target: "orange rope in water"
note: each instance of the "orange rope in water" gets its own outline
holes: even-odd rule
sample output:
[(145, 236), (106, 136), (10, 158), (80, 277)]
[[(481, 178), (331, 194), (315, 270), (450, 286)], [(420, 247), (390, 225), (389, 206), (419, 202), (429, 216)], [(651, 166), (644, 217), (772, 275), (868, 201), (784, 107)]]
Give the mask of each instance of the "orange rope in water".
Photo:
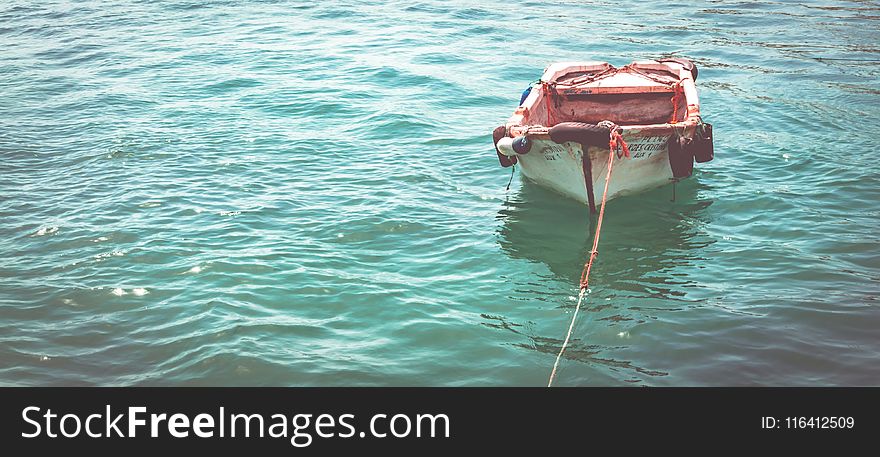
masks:
[[(556, 375), (559, 363), (562, 356), (569, 343), (575, 322), (586, 292), (589, 286), (589, 275), (594, 261), (598, 254), (597, 250), (607, 198), (609, 184), (612, 172), (614, 157), (619, 145), (623, 149), (625, 156), (629, 158), (629, 149), (622, 137), (616, 130), (616, 125), (610, 133), (608, 166), (601, 205), (599, 213), (592, 247), (588, 261), (586, 262), (581, 276), (579, 298), (569, 326), (568, 331), (562, 346), (557, 356), (552, 370), (549, 379), (547, 387), (551, 387)], [(586, 149), (582, 153), (587, 154)]]

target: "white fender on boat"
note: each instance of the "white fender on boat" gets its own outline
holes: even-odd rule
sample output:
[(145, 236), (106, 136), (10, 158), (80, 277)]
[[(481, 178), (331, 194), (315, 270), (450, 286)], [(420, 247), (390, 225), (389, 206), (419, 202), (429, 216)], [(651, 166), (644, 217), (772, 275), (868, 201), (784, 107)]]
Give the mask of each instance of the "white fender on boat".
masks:
[(506, 136), (500, 139), (496, 145), (497, 149), (505, 156), (512, 157), (517, 155), (513, 148), (513, 144), (514, 138), (508, 137)]

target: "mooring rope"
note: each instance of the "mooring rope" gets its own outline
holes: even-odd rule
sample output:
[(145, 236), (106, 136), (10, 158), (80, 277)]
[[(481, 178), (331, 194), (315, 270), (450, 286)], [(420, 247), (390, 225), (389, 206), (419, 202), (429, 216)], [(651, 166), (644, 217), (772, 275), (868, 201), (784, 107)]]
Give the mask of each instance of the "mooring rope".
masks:
[[(598, 254), (598, 244), (607, 198), (609, 184), (612, 172), (614, 158), (618, 147), (622, 147), (625, 156), (629, 157), (629, 149), (619, 132), (616, 125), (612, 125), (610, 134), (608, 167), (607, 171), (605, 184), (592, 247), (588, 261), (586, 262), (581, 276), (579, 298), (574, 312), (564, 341), (557, 356), (550, 375), (547, 387), (551, 387), (556, 375), (559, 363), (565, 350), (569, 344), (574, 325), (579, 311), (583, 302), (585, 294), (589, 289), (589, 276), (591, 269), (593, 263)], [(585, 146), (583, 153), (588, 154)]]

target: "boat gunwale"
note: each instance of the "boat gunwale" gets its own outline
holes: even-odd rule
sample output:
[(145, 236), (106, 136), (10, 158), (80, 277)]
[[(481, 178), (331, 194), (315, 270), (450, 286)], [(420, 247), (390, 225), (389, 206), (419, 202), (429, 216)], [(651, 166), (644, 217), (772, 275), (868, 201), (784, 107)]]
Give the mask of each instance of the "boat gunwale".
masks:
[[(605, 71), (609, 69), (621, 70), (631, 66), (640, 69), (650, 69), (672, 73), (678, 72), (679, 80), (675, 83), (682, 87), (687, 109), (686, 117), (682, 121), (653, 124), (641, 124), (619, 125), (623, 137), (638, 137), (670, 135), (676, 131), (692, 130), (702, 123), (699, 101), (694, 80), (690, 71), (681, 64), (676, 62), (637, 61), (623, 67), (616, 68), (606, 62), (564, 62), (552, 64), (546, 69), (541, 79), (542, 90), (533, 90), (505, 124), (505, 135), (512, 137), (523, 135), (539, 139), (550, 139), (549, 134), (550, 126), (523, 123), (529, 112), (529, 108), (535, 105), (543, 95), (543, 88), (549, 83), (576, 71)], [(610, 93), (619, 93), (621, 86), (608, 86), (600, 88), (596, 86), (588, 86), (582, 90), (598, 90), (589, 94)], [(657, 93), (659, 87), (664, 88), (660, 92), (668, 91), (667, 85), (645, 85), (646, 91), (633, 93)], [(569, 85), (556, 85), (556, 91), (571, 90)]]

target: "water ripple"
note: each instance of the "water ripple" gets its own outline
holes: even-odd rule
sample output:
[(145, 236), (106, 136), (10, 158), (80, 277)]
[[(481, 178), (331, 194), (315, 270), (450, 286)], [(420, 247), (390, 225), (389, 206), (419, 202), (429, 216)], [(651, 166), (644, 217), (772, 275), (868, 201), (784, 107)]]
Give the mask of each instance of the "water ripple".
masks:
[(644, 2), (463, 3), (459, 2), (198, 2), (181, 0), (156, 4), (111, 2), (97, 6), (55, 2), (7, 2), (0, 6), (0, 45), (6, 50), (0, 74), (0, 217), (0, 383), (30, 385), (543, 385), (576, 302), (579, 272), (590, 245), (590, 219), (583, 206), (520, 180), (499, 168), (489, 141), (492, 129), (510, 114), (520, 93), (552, 61), (601, 59), (618, 64), (659, 56), (685, 56), (697, 62), (703, 112), (715, 126), (717, 158), (673, 190), (669, 187), (610, 202), (589, 299), (560, 372), (560, 385), (876, 385), (879, 268), (876, 195), (880, 174), (872, 153), (880, 126), (878, 6), (862, 2), (707, 2), (668, 9)]

